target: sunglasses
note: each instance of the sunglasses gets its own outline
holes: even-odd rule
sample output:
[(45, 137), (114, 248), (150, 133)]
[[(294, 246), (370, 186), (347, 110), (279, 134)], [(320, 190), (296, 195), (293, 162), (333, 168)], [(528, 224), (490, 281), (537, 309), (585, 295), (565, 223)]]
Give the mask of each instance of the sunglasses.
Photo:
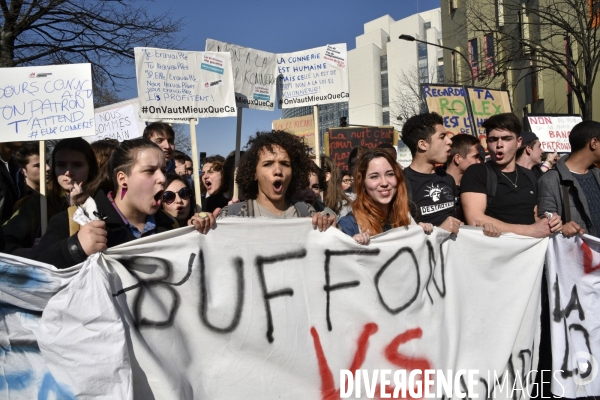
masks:
[(352, 179), (344, 179), (343, 178), (342, 183), (347, 184), (352, 183), (355, 181)]
[(177, 192), (169, 191), (165, 191), (163, 194), (163, 202), (168, 205), (172, 204), (176, 199), (176, 195), (179, 195), (180, 198), (184, 200), (189, 200), (191, 196), (191, 191), (188, 187), (183, 187)]
[(503, 136), (499, 137), (488, 137), (487, 139), (487, 143), (497, 143), (501, 138), (503, 142), (509, 142), (516, 139), (515, 136)]

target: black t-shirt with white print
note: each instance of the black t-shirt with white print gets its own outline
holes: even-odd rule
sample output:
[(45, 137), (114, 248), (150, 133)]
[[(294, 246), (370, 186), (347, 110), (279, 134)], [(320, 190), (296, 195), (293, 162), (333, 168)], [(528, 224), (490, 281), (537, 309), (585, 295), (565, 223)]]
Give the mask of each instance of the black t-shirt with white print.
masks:
[(404, 178), (409, 181), (412, 192), (412, 200), (416, 206), (416, 215), (412, 215), (416, 222), (420, 222), (431, 223), (435, 226), (439, 226), (450, 216), (455, 216), (455, 198), (458, 194), (455, 182), (453, 177), (445, 172), (442, 168), (436, 169), (434, 174), (424, 174), (416, 171), (408, 167), (403, 170)]

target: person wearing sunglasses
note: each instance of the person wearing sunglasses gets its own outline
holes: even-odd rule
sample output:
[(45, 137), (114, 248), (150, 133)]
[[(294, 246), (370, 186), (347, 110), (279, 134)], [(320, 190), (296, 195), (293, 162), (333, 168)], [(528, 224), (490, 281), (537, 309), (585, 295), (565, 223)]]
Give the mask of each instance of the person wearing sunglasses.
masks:
[[(34, 253), (34, 259), (51, 264), (60, 269), (70, 267), (82, 262), (90, 255), (136, 239), (168, 231), (179, 226), (161, 208), (164, 198), (166, 179), (165, 175), (166, 165), (164, 153), (155, 143), (142, 137), (122, 142), (114, 151), (109, 162), (97, 176), (76, 199), (78, 205), (92, 197), (97, 209), (96, 214), (89, 213), (88, 218), (93, 219), (73, 232), (68, 211), (64, 211), (54, 216), (50, 221), (47, 229)], [(215, 224), (215, 218), (209, 213), (204, 212), (195, 215), (186, 223), (193, 226), (201, 233), (206, 234)]]
[(555, 213), (549, 214), (544, 218), (536, 218), (537, 194), (537, 180), (531, 171), (516, 164), (516, 154), (522, 142), (522, 125), (518, 117), (510, 112), (492, 116), (482, 124), (486, 131), (490, 161), (482, 164), (475, 164), (468, 167), (461, 181), (461, 203), (468, 226), (481, 226), (485, 223), (493, 224), (500, 232), (510, 232), (521, 235), (539, 238), (547, 237), (563, 228), (560, 216)]
[(166, 184), (166, 189), (163, 194), (162, 207), (163, 211), (173, 217), (178, 223), (179, 227), (186, 226), (188, 221), (194, 215), (193, 208), (192, 191), (187, 180), (182, 176), (174, 174), (168, 174)]

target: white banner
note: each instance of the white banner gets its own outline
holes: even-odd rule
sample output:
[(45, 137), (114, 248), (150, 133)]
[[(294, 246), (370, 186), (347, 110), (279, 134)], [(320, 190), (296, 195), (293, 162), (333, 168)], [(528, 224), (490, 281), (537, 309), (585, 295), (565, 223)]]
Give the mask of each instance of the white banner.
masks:
[(348, 70), (346, 44), (329, 45), (298, 52), (281, 54), (277, 54), (278, 89), (280, 108), (289, 108), (349, 101)]
[(231, 64), (231, 58), (229, 53), (179, 51), (153, 48), (135, 48), (135, 55), (138, 95), (140, 106), (140, 119), (150, 119), (195, 118), (226, 117), (236, 115), (234, 91)]
[(95, 129), (96, 135), (83, 138), (90, 143), (105, 139), (115, 139), (120, 142), (142, 136), (146, 123), (139, 118), (139, 100), (135, 98), (95, 109)]
[(542, 150), (546, 152), (552, 152), (556, 151), (562, 153), (571, 152), (571, 147), (569, 141), (570, 130), (583, 119), (579, 116), (529, 116), (528, 119), (531, 129), (538, 137), (540, 141)]
[(0, 68), (0, 142), (51, 140), (94, 135), (94, 110), (90, 64), (70, 64), (68, 65), (34, 66), (28, 67)]
[[(335, 228), (323, 233), (313, 230), (309, 220), (234, 219), (219, 221), (219, 226), (204, 237), (189, 227), (148, 237), (111, 249), (104, 255), (94, 255), (83, 265), (60, 271), (37, 266), (20, 268), (6, 259), (0, 261), (0, 301), (18, 310), (3, 310), (0, 327), (4, 370), (24, 379), (0, 377), (0, 389), (9, 399), (36, 398), (34, 394), (51, 390), (42, 383), (48, 380), (54, 393), (66, 393), (65, 398), (155, 399), (335, 399), (349, 391), (350, 373), (344, 377), (344, 370), (359, 370), (366, 381), (374, 379), (375, 385), (357, 381), (353, 383), (351, 398), (379, 398), (381, 391), (415, 391), (437, 393), (427, 380), (426, 370), (438, 370), (435, 381), (450, 380), (449, 396), (457, 397), (468, 390), (471, 398), (523, 396), (510, 388), (534, 381), (530, 371), (536, 368), (540, 283), (547, 241), (507, 234), (499, 238), (487, 238), (477, 228), (462, 228), (457, 237), (446, 240), (447, 233), (438, 229), (429, 237), (418, 227), (395, 229), (372, 239), (370, 246), (361, 246)], [(31, 351), (38, 359), (26, 362), (12, 346), (23, 337), (29, 338)], [(48, 367), (38, 364), (40, 353)], [(24, 336), (14, 334), (17, 326)], [(48, 292), (57, 294), (48, 301)]]
[(547, 253), (546, 266), (550, 308), (553, 375), (557, 378), (552, 380), (552, 391), (554, 395), (568, 398), (600, 396), (600, 381), (598, 364), (600, 355), (600, 239), (585, 234), (583, 238), (578, 236), (568, 239), (558, 235), (551, 240)]
[(231, 55), (236, 102), (237, 107), (274, 111), (276, 92), (276, 56), (275, 54), (223, 42), (212, 39), (207, 39), (205, 51), (222, 52), (229, 52)]

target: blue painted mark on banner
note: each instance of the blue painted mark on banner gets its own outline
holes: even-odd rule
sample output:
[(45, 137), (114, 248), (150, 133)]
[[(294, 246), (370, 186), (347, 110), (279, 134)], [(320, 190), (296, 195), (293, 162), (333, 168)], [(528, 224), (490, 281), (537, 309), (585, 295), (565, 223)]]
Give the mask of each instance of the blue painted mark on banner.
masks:
[(268, 95), (260, 94), (256, 94), (256, 92), (253, 96), (254, 99), (259, 100), (270, 101), (270, 96)]
[(201, 63), (201, 69), (220, 74), (224, 74), (224, 69), (219, 67), (214, 66), (209, 64), (203, 63)]
[(8, 389), (10, 391), (20, 391), (25, 389), (30, 386), (33, 382), (33, 375), (32, 371), (19, 372), (21, 373), (7, 374), (4, 376), (4, 380), (0, 380), (0, 390)]
[[(45, 400), (53, 398), (64, 400), (68, 400), (72, 399), (75, 400), (75, 396), (70, 392), (70, 390), (62, 385), (58, 384), (54, 378), (50, 373), (46, 373), (44, 377), (38, 393), (38, 400)], [(54, 397), (49, 395), (54, 394)]]
[(45, 284), (52, 284), (52, 279), (48, 275), (41, 273), (35, 268), (27, 266), (11, 264), (0, 261), (0, 286), (14, 286), (22, 288), (27, 288), (38, 287)]

